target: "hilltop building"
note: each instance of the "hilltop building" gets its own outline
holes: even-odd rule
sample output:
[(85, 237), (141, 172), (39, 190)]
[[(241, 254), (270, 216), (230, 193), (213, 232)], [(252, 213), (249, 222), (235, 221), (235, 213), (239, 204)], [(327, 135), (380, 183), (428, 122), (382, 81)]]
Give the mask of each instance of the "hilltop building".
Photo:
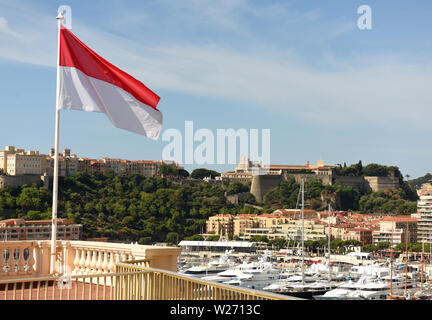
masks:
[[(6, 146), (4, 150), (0, 151), (0, 188), (8, 185), (14, 187), (26, 184), (38, 183), (41, 179), (47, 185), (49, 181), (49, 177), (53, 177), (54, 167), (54, 161), (55, 151), (52, 147), (48, 155), (41, 154), (37, 151), (33, 150), (27, 151), (23, 149), (18, 149), (13, 146)], [(66, 148), (59, 155), (59, 176), (71, 176), (79, 172), (85, 172), (90, 174), (96, 172), (104, 173), (111, 171), (118, 175), (140, 174), (149, 177), (156, 177), (160, 175), (160, 168), (162, 164), (172, 165), (180, 169), (184, 169), (175, 162), (161, 160), (157, 161), (140, 160), (136, 161), (123, 159), (116, 159), (104, 158), (98, 159), (82, 158), (78, 158), (76, 154), (71, 154), (71, 150)]]
[[(221, 174), (221, 180), (234, 181), (238, 181), (244, 183), (251, 183), (250, 191), (258, 202), (262, 202), (266, 193), (273, 188), (279, 186), (281, 182), (286, 180), (292, 177), (298, 183), (312, 179), (320, 179), (324, 185), (331, 185), (337, 182), (343, 186), (347, 186), (359, 190), (381, 191), (382, 190), (395, 190), (399, 188), (399, 180), (392, 171), (388, 176), (341, 176), (337, 175), (336, 170), (340, 165), (326, 164), (321, 159), (315, 165), (308, 162), (304, 165), (275, 165), (273, 164), (266, 166), (260, 163), (253, 162), (246, 158), (242, 157), (234, 171), (226, 172)], [(265, 174), (254, 174), (254, 169), (259, 169), (265, 171)]]

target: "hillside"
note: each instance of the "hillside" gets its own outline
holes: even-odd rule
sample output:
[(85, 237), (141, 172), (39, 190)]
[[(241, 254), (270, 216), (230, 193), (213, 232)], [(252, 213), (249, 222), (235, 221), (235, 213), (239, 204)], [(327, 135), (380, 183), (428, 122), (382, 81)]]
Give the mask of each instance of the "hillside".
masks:
[(421, 185), (425, 183), (432, 183), (432, 175), (431, 173), (427, 173), (423, 176), (415, 179), (408, 180), (408, 183), (417, 189), (421, 188)]
[[(92, 237), (107, 237), (111, 240), (134, 241), (145, 244), (163, 241), (175, 242), (205, 232), (205, 223), (208, 217), (221, 213), (228, 214), (272, 212), (276, 208), (295, 208), (297, 204), (299, 185), (293, 180), (286, 181), (266, 194), (263, 203), (256, 203), (254, 197), (248, 191), (248, 187), (238, 182), (211, 183), (193, 180), (171, 180), (164, 178), (147, 178), (140, 175), (116, 176), (112, 173), (105, 174), (97, 173), (91, 175), (81, 172), (69, 177), (61, 177), (59, 181), (59, 218), (68, 218), (83, 225), (83, 238)], [(307, 181), (305, 198), (307, 207), (318, 210), (325, 210), (327, 206), (326, 200), (321, 197), (325, 193), (337, 195), (334, 205), (335, 210), (353, 210), (365, 212), (408, 214), (416, 211), (416, 201), (410, 201), (404, 190), (376, 192), (364, 194), (352, 189), (336, 185), (330, 186), (323, 186), (320, 180)], [(34, 184), (13, 189), (9, 187), (0, 190), (0, 219), (16, 218), (20, 217), (28, 220), (51, 219), (52, 192), (39, 185)], [(227, 201), (225, 195), (242, 194), (237, 205)], [(250, 204), (262, 206), (264, 210), (260, 210)]]

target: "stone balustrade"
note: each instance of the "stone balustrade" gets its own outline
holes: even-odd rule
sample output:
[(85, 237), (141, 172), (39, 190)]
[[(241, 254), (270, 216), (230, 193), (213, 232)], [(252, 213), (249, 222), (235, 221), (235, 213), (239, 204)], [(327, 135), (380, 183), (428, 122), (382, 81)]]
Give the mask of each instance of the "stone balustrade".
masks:
[[(180, 253), (182, 249), (175, 247), (164, 247), (133, 244), (83, 241), (57, 241), (55, 274), (87, 275), (109, 273), (114, 273), (116, 263), (124, 261), (147, 259), (150, 267), (163, 269), (172, 271), (176, 271), (177, 267), (177, 257)], [(36, 277), (50, 275), (50, 253), (51, 241), (12, 241), (0, 242), (0, 279), (12, 279)]]
[(15, 278), (28, 277), (32, 276), (36, 274), (35, 262), (35, 248), (37, 248), (37, 243), (29, 241), (8, 241), (6, 242), (0, 242), (0, 279), (15, 277)]
[[(67, 242), (64, 252), (64, 256), (67, 258), (64, 264), (57, 265), (57, 272), (64, 273), (81, 275), (114, 272), (115, 270), (115, 264), (122, 261), (133, 260), (135, 257), (131, 249), (133, 245), (116, 244), (97, 242), (92, 242), (76, 241), (76, 242)], [(63, 265), (65, 270), (61, 270)]]

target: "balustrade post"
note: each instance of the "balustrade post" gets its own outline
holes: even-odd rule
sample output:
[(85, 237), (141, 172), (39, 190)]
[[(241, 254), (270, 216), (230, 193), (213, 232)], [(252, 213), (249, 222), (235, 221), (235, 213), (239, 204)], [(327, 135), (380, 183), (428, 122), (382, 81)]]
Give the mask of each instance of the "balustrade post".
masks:
[[(14, 248), (13, 247), (12, 252), (11, 258), (13, 259), (13, 271), (17, 276), (19, 272), (18, 260), (19, 260), (19, 250), (18, 248)], [(16, 257), (16, 250), (18, 250), (18, 258), (17, 260)]]
[(90, 274), (91, 272), (90, 266), (91, 262), (92, 251), (89, 249), (85, 250), (87, 251), (87, 256), (85, 262), (85, 269), (84, 274)]
[(96, 266), (97, 261), (97, 257), (98, 251), (96, 250), (92, 250), (91, 253), (91, 257), (90, 268), (89, 273), (97, 273)]
[(80, 262), (80, 250), (79, 248), (75, 248), (75, 257), (73, 263), (74, 270), (73, 268), (73, 274), (79, 274), (80, 268), (79, 264)]
[(26, 274), (25, 266), (26, 262), (24, 258), (24, 252), (25, 248), (23, 247), (19, 248), (18, 249), (18, 253), (19, 255), (17, 265), (17, 270), (19, 274)]
[(79, 273), (82, 275), (86, 274), (85, 273), (85, 272), (86, 250), (85, 248), (81, 248), (81, 256), (79, 264), (80, 269)]
[(36, 247), (37, 246), (33, 243), (32, 242), (29, 248), (29, 256), (27, 260), (27, 267), (28, 267), (27, 271), (30, 273), (34, 273), (36, 272), (35, 263), (34, 255), (34, 251)]
[[(11, 252), (11, 248), (7, 247), (6, 248), (5, 250), (4, 250), (6, 266), (6, 275), (9, 275), (12, 270), (12, 268), (13, 264), (11, 262), (13, 253)], [(7, 255), (7, 260), (6, 258)]]
[(111, 251), (110, 253), (110, 257), (108, 265), (108, 268), (109, 272), (115, 272), (115, 264), (117, 261), (117, 253), (115, 251)]
[(5, 256), (4, 258), (5, 251), (0, 249), (0, 275), (4, 275), (2, 274), (6, 271), (4, 269), (6, 266)]
[(108, 256), (109, 252), (106, 250), (104, 250), (103, 253), (103, 261), (101, 267), (102, 271), (100, 272), (105, 273), (105, 272), (108, 273), (109, 271), (109, 269), (108, 264), (109, 266)]
[(102, 265), (103, 263), (103, 257), (102, 259), (103, 252), (102, 250), (98, 250), (97, 252), (96, 250), (97, 256), (97, 261), (95, 267), (95, 273), (103, 273)]

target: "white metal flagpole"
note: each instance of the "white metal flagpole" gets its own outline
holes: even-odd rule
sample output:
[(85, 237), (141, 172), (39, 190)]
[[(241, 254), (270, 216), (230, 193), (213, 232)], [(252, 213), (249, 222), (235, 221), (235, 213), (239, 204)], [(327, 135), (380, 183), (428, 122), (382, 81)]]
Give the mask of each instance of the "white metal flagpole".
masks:
[(57, 224), (58, 181), (59, 155), (59, 132), (60, 112), (59, 105), (60, 77), (59, 67), (60, 63), (60, 31), (62, 22), (64, 18), (61, 11), (56, 18), (58, 22), (58, 41), (57, 64), (57, 72), (56, 95), (56, 108), (55, 131), (55, 148), (54, 161), (53, 184), (53, 190), (52, 213), (52, 232), (51, 241), (50, 264), (50, 273), (54, 274), (55, 270), (56, 250)]

